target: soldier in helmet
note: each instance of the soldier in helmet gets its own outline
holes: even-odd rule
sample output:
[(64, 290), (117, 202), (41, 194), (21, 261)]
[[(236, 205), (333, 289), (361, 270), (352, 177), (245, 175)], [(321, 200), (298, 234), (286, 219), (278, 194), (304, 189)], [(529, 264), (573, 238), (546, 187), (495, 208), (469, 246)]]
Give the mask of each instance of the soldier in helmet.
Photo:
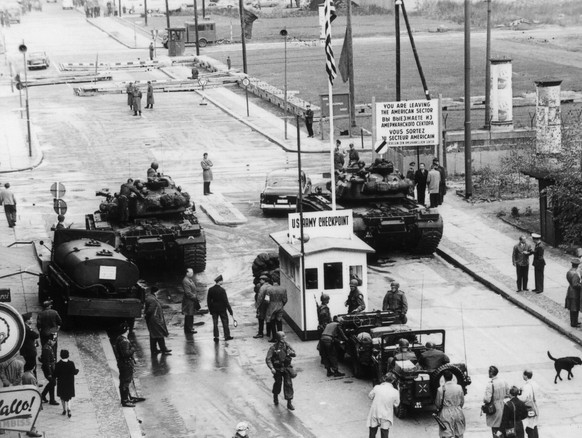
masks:
[(395, 353), (393, 357), (388, 359), (388, 370), (394, 367), (396, 361), (410, 361), (417, 365), (418, 359), (414, 352), (410, 350), (410, 344), (407, 339), (401, 338), (398, 342), (398, 349)]
[(123, 407), (134, 407), (136, 402), (145, 400), (137, 397), (132, 397), (130, 394), (130, 385), (133, 380), (135, 361), (134, 355), (135, 349), (133, 345), (125, 335), (128, 329), (128, 325), (124, 322), (118, 327), (115, 338), (113, 342), (113, 348), (119, 371), (119, 386), (121, 401)]
[(350, 286), (350, 292), (344, 306), (348, 307), (348, 313), (359, 313), (364, 311), (366, 306), (365, 305), (363, 294), (359, 291), (358, 286), (358, 280), (352, 279), (349, 284)]
[(147, 178), (148, 182), (156, 181), (159, 176), (158, 169), (159, 166), (158, 163), (154, 161), (154, 162), (151, 163), (151, 167), (147, 170)]
[(329, 307), (328, 306), (330, 299), (329, 295), (322, 293), (320, 298), (321, 300), (321, 305), (317, 306), (318, 320), (318, 331), (323, 331), (328, 323), (332, 321)]
[(403, 291), (399, 291), (399, 283), (394, 280), (391, 284), (391, 289), (387, 291), (387, 292), (383, 300), (382, 310), (386, 311), (390, 310), (394, 312), (398, 318), (398, 322), (402, 324), (406, 324), (407, 320), (406, 314), (408, 310), (408, 306), (407, 299)]
[(337, 315), (333, 321), (327, 324), (324, 329), (317, 347), (319, 351), (323, 363), (327, 370), (327, 377), (343, 377), (345, 374), (340, 372), (338, 368), (338, 357), (337, 350), (339, 342), (345, 342), (347, 339), (340, 326), (337, 320)]
[(135, 187), (133, 179), (129, 178), (126, 183), (121, 185), (119, 194), (118, 199), (119, 215), (119, 219), (121, 223), (126, 223), (129, 219), (129, 198), (135, 195), (141, 199), (145, 199), (144, 198), (140, 191)]

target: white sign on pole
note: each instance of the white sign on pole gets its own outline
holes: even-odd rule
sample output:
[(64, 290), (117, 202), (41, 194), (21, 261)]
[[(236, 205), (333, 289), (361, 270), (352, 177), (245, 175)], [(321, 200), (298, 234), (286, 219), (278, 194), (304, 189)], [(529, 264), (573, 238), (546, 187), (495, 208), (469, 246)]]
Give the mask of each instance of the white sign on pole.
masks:
[[(352, 210), (339, 210), (337, 211), (307, 212), (303, 214), (303, 225), (304, 235), (307, 234), (310, 238), (317, 237), (330, 237), (348, 239), (353, 235), (353, 217)], [(299, 239), (301, 235), (300, 227), (301, 223), (299, 213), (291, 213), (288, 215), (289, 229), (289, 235), (290, 239)]]
[(376, 103), (376, 119), (375, 121), (377, 138), (385, 137), (387, 142), (387, 147), (418, 146), (433, 146), (438, 144), (439, 140), (439, 120), (438, 99), (421, 100), (390, 102), (382, 102)]

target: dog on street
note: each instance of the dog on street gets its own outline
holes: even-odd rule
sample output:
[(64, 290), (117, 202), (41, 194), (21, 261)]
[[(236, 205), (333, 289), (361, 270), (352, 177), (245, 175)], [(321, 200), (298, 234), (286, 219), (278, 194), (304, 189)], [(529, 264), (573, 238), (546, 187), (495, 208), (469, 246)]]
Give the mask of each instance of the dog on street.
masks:
[(572, 373), (572, 368), (577, 365), (582, 365), (582, 358), (573, 356), (568, 357), (556, 358), (552, 357), (549, 351), (547, 353), (549, 358), (554, 361), (554, 365), (556, 372), (556, 376), (553, 383), (557, 384), (557, 379), (563, 380), (560, 375), (562, 370), (566, 370), (568, 373), (568, 380), (574, 377)]

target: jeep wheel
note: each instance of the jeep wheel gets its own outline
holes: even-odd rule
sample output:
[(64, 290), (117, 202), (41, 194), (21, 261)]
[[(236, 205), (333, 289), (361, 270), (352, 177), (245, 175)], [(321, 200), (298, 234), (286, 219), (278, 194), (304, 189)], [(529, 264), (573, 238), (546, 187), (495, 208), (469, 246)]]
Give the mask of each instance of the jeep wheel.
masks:
[(397, 406), (399, 407), (394, 408), (394, 412), (397, 418), (401, 419), (405, 418), (408, 414), (408, 406), (404, 404), (402, 402)]
[(458, 367), (454, 365), (450, 364), (446, 364), (441, 366), (431, 373), (430, 377), (431, 387), (433, 394), (435, 394), (440, 385), (440, 380), (446, 370), (449, 370), (455, 377), (457, 381), (456, 383), (463, 387), (464, 390), (466, 385), (465, 376), (462, 370)]

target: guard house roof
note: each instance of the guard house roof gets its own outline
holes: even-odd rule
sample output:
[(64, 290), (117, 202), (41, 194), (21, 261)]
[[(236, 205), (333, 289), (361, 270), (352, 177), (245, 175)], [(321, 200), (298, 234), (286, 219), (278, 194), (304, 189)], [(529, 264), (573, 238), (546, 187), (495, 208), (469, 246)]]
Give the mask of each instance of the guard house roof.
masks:
[[(357, 237), (355, 236), (351, 239), (341, 239), (330, 237), (315, 237), (304, 243), (304, 247), (305, 255), (313, 254), (333, 249), (338, 249), (356, 252), (373, 253), (375, 250)], [(288, 230), (273, 233), (269, 236), (292, 258), (299, 258), (301, 254), (301, 242), (297, 239), (294, 244), (289, 243)]]

